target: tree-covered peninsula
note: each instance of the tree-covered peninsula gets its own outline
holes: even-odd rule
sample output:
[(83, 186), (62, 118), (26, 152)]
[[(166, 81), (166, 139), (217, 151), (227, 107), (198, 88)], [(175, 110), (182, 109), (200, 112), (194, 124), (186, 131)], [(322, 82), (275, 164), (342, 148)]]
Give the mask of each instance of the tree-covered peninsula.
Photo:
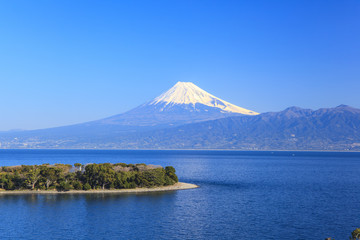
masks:
[(173, 167), (169, 166), (165, 167), (142, 164), (131, 164), (119, 163), (113, 164), (109, 163), (95, 164), (88, 164), (84, 165), (77, 163), (73, 165), (67, 164), (54, 164), (10, 166), (0, 167), (0, 188), (4, 190), (48, 190), (67, 191), (71, 190), (116, 189), (147, 188), (173, 185), (178, 182), (178, 178)]

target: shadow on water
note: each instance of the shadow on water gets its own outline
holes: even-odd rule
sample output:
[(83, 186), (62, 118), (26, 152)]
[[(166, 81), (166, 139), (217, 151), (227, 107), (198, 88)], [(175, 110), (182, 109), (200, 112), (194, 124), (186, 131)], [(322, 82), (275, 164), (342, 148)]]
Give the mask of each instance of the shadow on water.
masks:
[(154, 200), (172, 196), (176, 194), (173, 190), (168, 192), (159, 192), (137, 193), (90, 193), (81, 194), (77, 193), (73, 194), (69, 193), (70, 194), (36, 194), (38, 193), (30, 194), (18, 194), (0, 195), (0, 204), (8, 202), (12, 202), (23, 201), (29, 204), (34, 204), (42, 202), (47, 203), (63, 201), (75, 201), (79, 200), (94, 201), (124, 200), (129, 198), (148, 199)]
[(223, 190), (227, 189), (225, 188), (240, 190), (245, 190), (253, 187), (257, 185), (255, 183), (237, 182), (218, 181), (194, 181), (194, 184), (198, 185), (201, 188), (210, 188), (215, 187), (220, 188)]

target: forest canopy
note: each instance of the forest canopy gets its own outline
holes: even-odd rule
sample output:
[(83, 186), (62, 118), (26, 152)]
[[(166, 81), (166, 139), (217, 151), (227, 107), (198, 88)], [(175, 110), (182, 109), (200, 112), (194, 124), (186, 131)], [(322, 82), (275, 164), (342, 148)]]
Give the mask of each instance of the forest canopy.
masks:
[(89, 164), (83, 165), (78, 162), (73, 165), (67, 164), (56, 164), (52, 165), (48, 164), (36, 165), (6, 166), (0, 168), (0, 188), (6, 190), (24, 190), (28, 189), (35, 190), (56, 190), (60, 191), (79, 190), (104, 189), (126, 189), (139, 187), (146, 188), (172, 185), (178, 182), (178, 178), (173, 167), (169, 166), (164, 168), (160, 166), (142, 164), (131, 164), (119, 163), (113, 164), (109, 163), (95, 164)]

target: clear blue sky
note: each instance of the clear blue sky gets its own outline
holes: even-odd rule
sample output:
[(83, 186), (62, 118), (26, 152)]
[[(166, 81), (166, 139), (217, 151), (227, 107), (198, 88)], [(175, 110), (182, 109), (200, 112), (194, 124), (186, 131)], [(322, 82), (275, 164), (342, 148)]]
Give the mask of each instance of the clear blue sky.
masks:
[(78, 123), (98, 119), (126, 111), (152, 99), (179, 81), (190, 81), (216, 96), (235, 104), (258, 112), (279, 111), (291, 105), (315, 109), (346, 104), (360, 108), (360, 0), (308, 0), (260, 1), (256, 0), (242, 1), (207, 0), (185, 1), (118, 1), (102, 0), (14, 1), (0, 1), (0, 108), (1, 112), (0, 130), (17, 129), (34, 129)]

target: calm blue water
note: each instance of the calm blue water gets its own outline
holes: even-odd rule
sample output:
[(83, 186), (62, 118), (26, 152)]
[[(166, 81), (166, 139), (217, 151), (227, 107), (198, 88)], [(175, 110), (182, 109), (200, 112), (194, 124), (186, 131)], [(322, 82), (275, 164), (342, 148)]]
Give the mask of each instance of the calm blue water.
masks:
[(347, 239), (353, 229), (360, 226), (360, 153), (352, 153), (242, 152), (210, 151), (111, 151), (71, 150), (0, 150), (0, 165), (40, 164), (45, 163), (91, 163), (112, 162), (141, 163), (174, 166), (181, 181), (198, 184), (201, 188), (174, 192), (120, 195), (116, 194), (74, 195), (30, 195), (0, 196), (0, 239), (277, 239), (324, 239), (331, 236), (338, 240)]

